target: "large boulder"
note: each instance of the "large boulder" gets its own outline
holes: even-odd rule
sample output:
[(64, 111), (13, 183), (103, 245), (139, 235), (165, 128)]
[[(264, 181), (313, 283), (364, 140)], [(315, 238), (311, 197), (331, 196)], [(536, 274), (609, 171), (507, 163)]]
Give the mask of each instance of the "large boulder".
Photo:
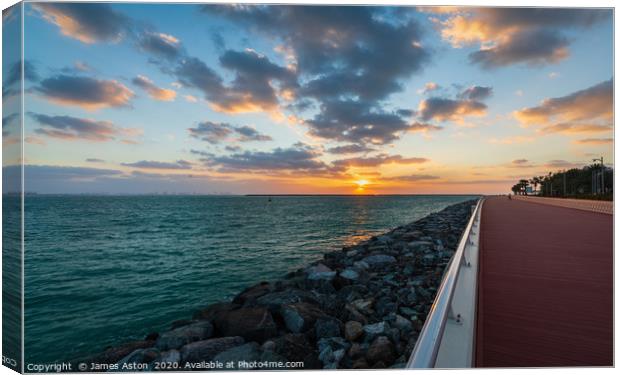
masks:
[(235, 337), (227, 337), (215, 338), (191, 343), (184, 346), (180, 350), (182, 362), (186, 363), (189, 362), (197, 363), (203, 361), (211, 361), (218, 354), (229, 349), (244, 344), (244, 338), (237, 336)]
[(256, 299), (256, 303), (261, 306), (265, 306), (273, 313), (277, 312), (283, 304), (292, 304), (300, 302), (312, 303), (317, 304), (318, 302), (312, 293), (299, 289), (292, 288), (290, 289), (286, 289), (282, 291), (268, 293)]
[(277, 327), (271, 313), (266, 307), (246, 307), (224, 313), (217, 315), (214, 322), (216, 330), (221, 336), (240, 336), (249, 341), (253, 341), (262, 342), (271, 337), (275, 336), (277, 332)]
[(286, 326), (291, 332), (296, 333), (305, 332), (313, 327), (317, 319), (326, 317), (326, 314), (316, 306), (301, 301), (300, 303), (290, 304), (282, 306), (281, 310), (281, 314), (284, 320)]
[(166, 351), (172, 349), (177, 349), (191, 342), (204, 340), (210, 338), (213, 333), (213, 325), (208, 321), (201, 321), (189, 325), (183, 326), (161, 334), (157, 340), (156, 345), (157, 348), (162, 351)]
[(216, 355), (213, 360), (223, 363), (232, 362), (234, 363), (234, 369), (249, 370), (255, 367), (250, 367), (250, 363), (261, 360), (261, 352), (260, 347), (255, 341), (228, 349)]
[(268, 282), (262, 282), (246, 289), (240, 293), (236, 296), (234, 298), (232, 302), (236, 304), (242, 305), (246, 303), (246, 302), (250, 302), (255, 300), (260, 297), (272, 291), (272, 285)]
[(239, 309), (242, 305), (226, 302), (221, 303), (217, 303), (210, 305), (204, 309), (199, 311), (194, 314), (193, 318), (197, 320), (207, 320), (211, 321), (215, 319), (217, 315), (223, 313), (227, 313), (233, 310)]

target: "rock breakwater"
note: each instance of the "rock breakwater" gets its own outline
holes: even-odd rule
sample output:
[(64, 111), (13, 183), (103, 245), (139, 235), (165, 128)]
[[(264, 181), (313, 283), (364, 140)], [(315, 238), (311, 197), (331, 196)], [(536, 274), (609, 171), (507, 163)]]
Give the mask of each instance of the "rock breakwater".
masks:
[(102, 353), (81, 362), (87, 365), (87, 370), (96, 371), (95, 364), (106, 370), (177, 370), (236, 369), (276, 369), (397, 368), (405, 365), (431, 306), (444, 271), (454, 252), (476, 202), (472, 200), (450, 206), (413, 223), (395, 228), (389, 232), (341, 250), (324, 254), (324, 258), (272, 282), (261, 282), (246, 289), (229, 301), (212, 304), (197, 312), (190, 319), (174, 322), (168, 331), (150, 334), (144, 339), (109, 348)]

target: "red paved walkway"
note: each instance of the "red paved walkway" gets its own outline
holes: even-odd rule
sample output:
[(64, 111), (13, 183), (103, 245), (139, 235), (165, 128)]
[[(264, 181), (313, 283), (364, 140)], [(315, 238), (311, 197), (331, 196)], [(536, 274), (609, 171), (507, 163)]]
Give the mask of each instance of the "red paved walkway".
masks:
[(613, 216), (597, 213), (514, 200), (502, 196), (485, 200), (482, 213), (481, 231), (478, 315), (476, 345), (476, 366), (481, 367), (603, 366), (613, 366)]

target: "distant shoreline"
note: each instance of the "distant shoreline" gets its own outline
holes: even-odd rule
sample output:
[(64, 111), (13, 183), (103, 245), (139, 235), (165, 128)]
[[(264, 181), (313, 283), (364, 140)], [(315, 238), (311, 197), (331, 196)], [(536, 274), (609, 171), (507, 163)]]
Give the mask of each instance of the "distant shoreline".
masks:
[[(153, 197), (158, 197), (163, 196), (168, 197), (172, 196), (185, 197), (382, 197), (401, 196), (405, 197), (418, 196), (422, 197), (431, 196), (480, 196), (489, 194), (474, 193), (468, 194), (469, 193), (435, 194), (196, 194), (186, 193), (174, 194), (156, 193), (134, 194), (127, 193), (123, 194), (89, 193), (46, 193), (26, 192), (24, 196), (55, 196), (60, 197), (64, 196), (69, 197), (134, 197), (138, 196)], [(3, 193), (3, 196), (17, 196), (22, 194), (18, 192)]]

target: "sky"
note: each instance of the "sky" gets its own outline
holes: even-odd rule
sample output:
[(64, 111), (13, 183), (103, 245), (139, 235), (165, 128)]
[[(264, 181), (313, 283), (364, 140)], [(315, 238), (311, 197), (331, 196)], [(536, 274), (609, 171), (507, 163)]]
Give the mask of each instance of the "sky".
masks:
[[(24, 119), (25, 191), (43, 193), (96, 193), (121, 194), (180, 193), (213, 194), (478, 194), (508, 193), (517, 180), (582, 166), (601, 156), (613, 166), (613, 24), (611, 9), (318, 6), (83, 3), (30, 3), (24, 5)], [(19, 114), (11, 111), (19, 101), (19, 56), (3, 53), (3, 139), (5, 176), (15, 176), (17, 160), (6, 157), (20, 148)], [(18, 10), (3, 11), (4, 38), (19, 26)]]

